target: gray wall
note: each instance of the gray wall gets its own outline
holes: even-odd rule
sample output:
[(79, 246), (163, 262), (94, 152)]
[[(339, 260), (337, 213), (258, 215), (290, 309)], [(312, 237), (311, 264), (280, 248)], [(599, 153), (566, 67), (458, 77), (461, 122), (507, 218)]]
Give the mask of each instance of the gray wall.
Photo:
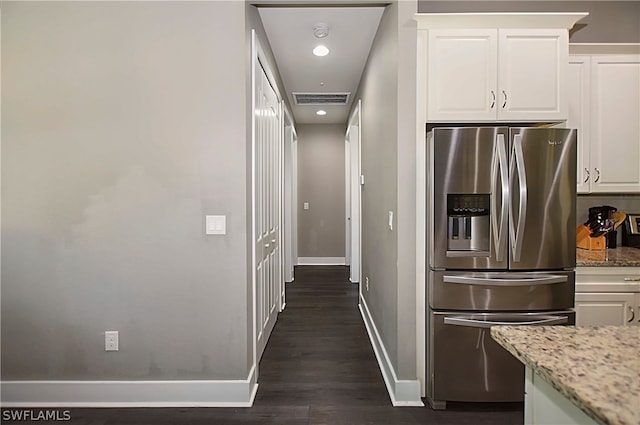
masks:
[(397, 211), (397, 63), (398, 41), (397, 3), (387, 7), (382, 17), (356, 97), (362, 99), (361, 156), (362, 172), (366, 178), (361, 197), (362, 207), (362, 258), (362, 276), (369, 279), (369, 290), (362, 288), (363, 295), (393, 365), (398, 365), (397, 320), (397, 234), (387, 228), (388, 211)]
[(636, 1), (437, 1), (419, 0), (418, 11), (422, 13), (467, 12), (589, 12), (589, 16), (579, 21), (570, 33), (570, 43), (640, 43), (640, 2)]
[[(326, 124), (314, 125), (297, 125), (298, 144), (298, 257), (345, 257), (345, 126), (340, 124)], [(303, 206), (305, 202), (309, 202), (309, 209), (304, 211)]]
[[(4, 2), (2, 10), (2, 379), (246, 379), (249, 360), (247, 258), (247, 204), (246, 75), (239, 71), (247, 67), (244, 2)], [(204, 236), (205, 214), (227, 214), (227, 236)], [(103, 331), (120, 330), (120, 351), (105, 353)]]
[[(416, 170), (415, 151), (415, 109), (416, 35), (413, 14), (417, 11), (415, 2), (399, 1), (388, 6), (382, 18), (356, 97), (362, 99), (362, 171), (365, 176), (365, 183), (362, 194), (362, 275), (369, 278), (369, 291), (363, 288), (363, 295), (399, 379), (416, 379), (415, 218), (415, 176)], [(394, 211), (394, 229), (388, 229), (388, 211)]]

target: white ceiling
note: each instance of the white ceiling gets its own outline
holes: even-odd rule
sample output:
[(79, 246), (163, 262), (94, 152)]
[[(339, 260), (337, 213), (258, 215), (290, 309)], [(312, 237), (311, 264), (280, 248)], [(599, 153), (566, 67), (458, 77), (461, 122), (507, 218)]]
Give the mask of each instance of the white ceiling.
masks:
[[(284, 90), (291, 106), (295, 122), (299, 124), (346, 123), (351, 104), (356, 91), (377, 30), (384, 7), (260, 7), (259, 12), (284, 85)], [(325, 106), (295, 105), (291, 92), (320, 93), (351, 92), (347, 106)], [(329, 27), (329, 35), (321, 39), (315, 38), (313, 28), (316, 23), (326, 23)], [(323, 57), (314, 56), (311, 51), (317, 44), (322, 44), (330, 48), (330, 53)], [(328, 111), (326, 116), (315, 115), (318, 108)]]

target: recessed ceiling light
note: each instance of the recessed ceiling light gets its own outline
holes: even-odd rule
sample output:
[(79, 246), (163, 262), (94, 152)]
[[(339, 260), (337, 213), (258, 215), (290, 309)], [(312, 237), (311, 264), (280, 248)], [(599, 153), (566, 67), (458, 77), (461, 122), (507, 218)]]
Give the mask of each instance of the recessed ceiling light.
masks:
[(324, 110), (318, 110), (316, 113), (317, 115), (322, 116), (326, 115), (328, 113)]
[(329, 53), (329, 49), (325, 46), (323, 45), (317, 45), (313, 50), (313, 54), (320, 57), (325, 56)]

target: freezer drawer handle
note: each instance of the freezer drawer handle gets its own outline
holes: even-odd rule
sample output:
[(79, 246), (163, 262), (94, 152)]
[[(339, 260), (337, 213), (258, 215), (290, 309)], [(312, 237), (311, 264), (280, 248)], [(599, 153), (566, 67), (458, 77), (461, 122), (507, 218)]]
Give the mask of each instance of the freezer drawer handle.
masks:
[(474, 285), (495, 286), (523, 286), (544, 285), (568, 282), (568, 277), (564, 275), (548, 275), (526, 278), (520, 278), (516, 277), (503, 279), (504, 278), (497, 279), (494, 277), (482, 277), (458, 275), (445, 275), (442, 280), (446, 283), (450, 283)]
[(446, 324), (458, 326), (481, 328), (490, 328), (491, 326), (502, 325), (512, 325), (516, 326), (525, 325), (556, 325), (568, 323), (568, 318), (565, 316), (540, 316), (541, 320), (511, 322), (478, 320), (461, 317), (444, 317), (444, 323)]

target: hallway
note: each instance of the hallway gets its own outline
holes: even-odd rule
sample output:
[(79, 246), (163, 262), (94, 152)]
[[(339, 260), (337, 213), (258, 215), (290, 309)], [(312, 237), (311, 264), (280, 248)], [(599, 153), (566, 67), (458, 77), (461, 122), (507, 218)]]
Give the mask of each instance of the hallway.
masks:
[(285, 310), (281, 313), (260, 364), (259, 373), (259, 387), (254, 406), (274, 405), (307, 406), (314, 409), (314, 414), (331, 415), (342, 407), (371, 406), (390, 406), (389, 398), (361, 317), (358, 308), (358, 286), (348, 283), (348, 268), (339, 266), (298, 266), (296, 271), (294, 283), (288, 284)]
[[(447, 411), (435, 411), (425, 407), (392, 407), (390, 400), (363, 322), (358, 309), (358, 286), (348, 282), (348, 268), (340, 266), (298, 266), (296, 270), (296, 282), (287, 285), (286, 308), (280, 315), (262, 358), (259, 371), (259, 388), (252, 408), (171, 408), (55, 409), (59, 411), (69, 410), (71, 419), (67, 423), (75, 425), (246, 425), (401, 425), (418, 424), (441, 425), (519, 425), (523, 422), (522, 404), (488, 405), (479, 404), (463, 405), (451, 404)], [(19, 421), (2, 421), (8, 424)]]

